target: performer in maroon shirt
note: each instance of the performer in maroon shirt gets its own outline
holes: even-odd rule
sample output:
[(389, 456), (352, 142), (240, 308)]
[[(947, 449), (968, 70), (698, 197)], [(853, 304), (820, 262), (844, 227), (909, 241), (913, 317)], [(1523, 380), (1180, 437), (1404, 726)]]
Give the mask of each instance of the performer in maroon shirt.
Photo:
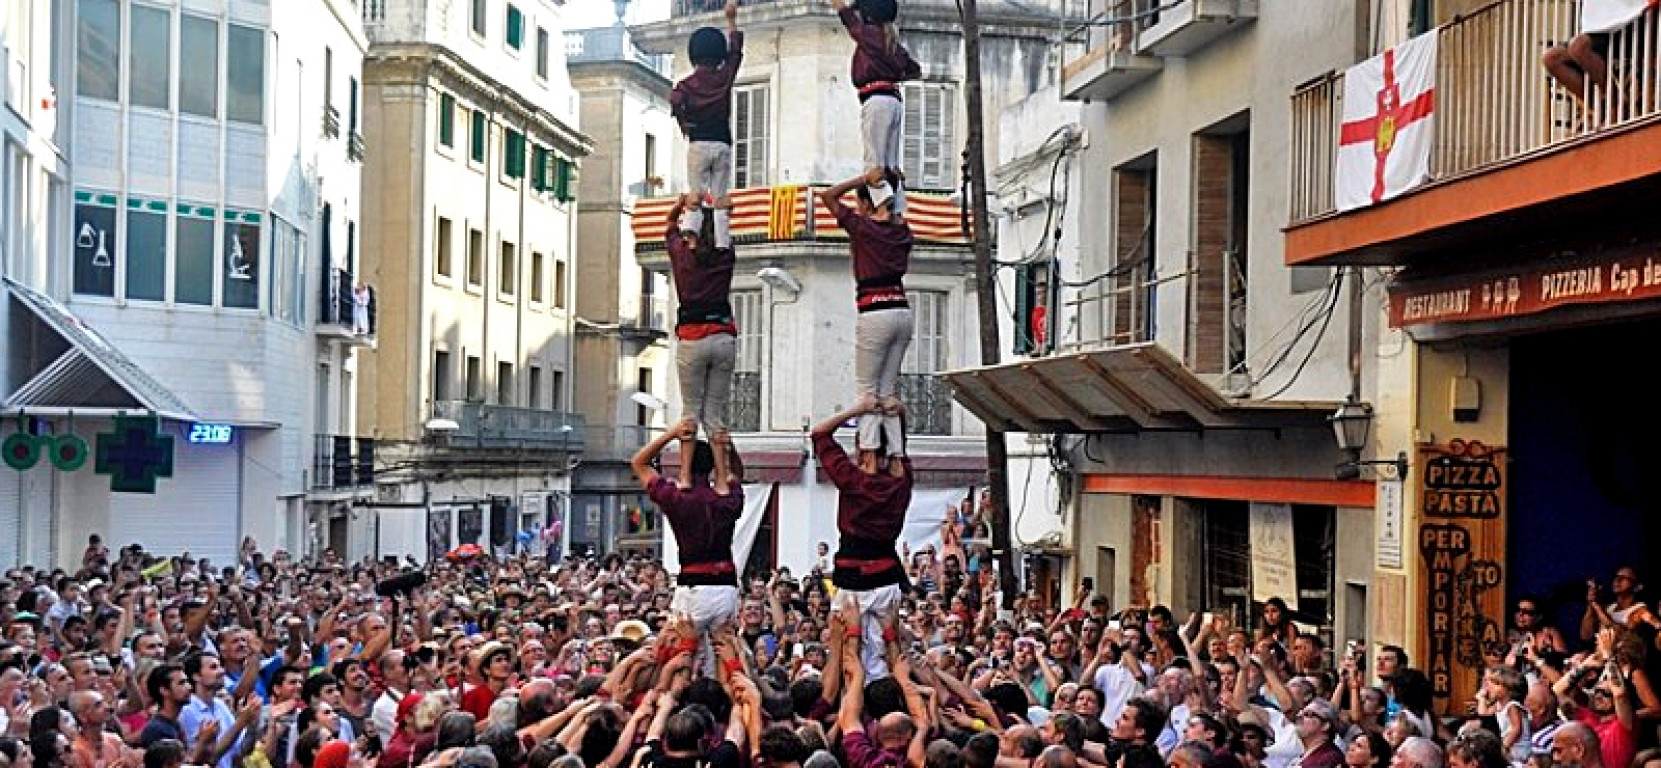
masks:
[(855, 45), (851, 66), (851, 80), (860, 97), (865, 171), (879, 171), (893, 188), (895, 196), (894, 211), (901, 214), (905, 212), (901, 165), (901, 145), (904, 110), (901, 99), (900, 83), (922, 77), (920, 67), (898, 40), (896, 0), (857, 0), (852, 7), (844, 0), (831, 0)]
[(676, 223), (685, 205), (682, 199), (669, 213), (665, 240), (678, 301), (676, 333), (676, 362), (682, 402), (682, 414), (702, 424), (709, 439), (724, 438), (737, 350), (737, 337), (729, 295), (736, 256), (732, 247), (717, 248), (692, 233), (679, 231)]
[[(649, 443), (630, 461), (634, 474), (669, 523), (678, 545), (680, 569), (670, 610), (690, 618), (700, 639), (699, 659), (707, 672), (713, 673), (713, 659), (708, 640), (711, 629), (735, 620), (739, 604), (737, 571), (732, 554), (733, 533), (743, 509), (742, 464), (725, 431), (712, 442), (695, 441), (696, 423), (687, 417)], [(682, 445), (678, 483), (663, 476), (650, 466), (669, 442), (678, 439)]]
[[(886, 442), (886, 454), (897, 457), (906, 455), (904, 431), (899, 418), (898, 379), (914, 330), (914, 319), (903, 284), (913, 243), (912, 232), (904, 220), (892, 212), (892, 195), (876, 170), (820, 192), (820, 200), (849, 235), (857, 297), (855, 379), (858, 396), (873, 398), (882, 415), (861, 420), (855, 447), (869, 450), (879, 442)], [(858, 212), (843, 206), (840, 198), (850, 190), (857, 192)]]
[(853, 601), (859, 609), (864, 640), (861, 652), (862, 664), (871, 680), (888, 676), (884, 650), (883, 616), (898, 609), (906, 579), (905, 570), (894, 546), (903, 528), (912, 493), (913, 475), (909, 458), (889, 455), (881, 444), (857, 449), (857, 464), (850, 459), (833, 435), (849, 418), (860, 417), (862, 421), (872, 416), (875, 403), (870, 397), (863, 397), (854, 407), (830, 417), (813, 428), (811, 436), (817, 461), (839, 491), (837, 521), (840, 538), (834, 561), (833, 583), (840, 591), (839, 598)]
[(728, 0), (725, 9), (727, 33), (710, 26), (697, 29), (689, 39), (688, 52), (694, 71), (674, 86), (670, 98), (671, 109), (689, 143), (687, 153), (689, 192), (688, 210), (680, 223), (683, 230), (700, 233), (704, 222), (703, 208), (710, 205), (714, 210), (713, 238), (718, 248), (730, 247), (730, 198), (728, 194), (732, 176), (732, 137), (730, 123), (733, 84), (742, 61), (743, 36), (736, 23), (738, 0)]

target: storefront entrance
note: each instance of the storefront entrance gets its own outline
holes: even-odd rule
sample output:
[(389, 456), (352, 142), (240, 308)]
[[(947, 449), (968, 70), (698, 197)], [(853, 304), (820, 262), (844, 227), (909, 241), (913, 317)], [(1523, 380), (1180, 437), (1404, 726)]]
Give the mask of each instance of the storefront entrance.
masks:
[(1609, 577), (1620, 564), (1645, 565), (1645, 548), (1661, 530), (1661, 492), (1656, 481), (1661, 468), (1661, 404), (1655, 403), (1656, 382), (1646, 362), (1661, 340), (1661, 320), (1645, 320), (1515, 338), (1511, 345), (1509, 426), (1512, 463), (1508, 540), (1508, 606), (1520, 595), (1536, 595), (1568, 638), (1576, 637), (1588, 578), (1597, 578), (1607, 590)]

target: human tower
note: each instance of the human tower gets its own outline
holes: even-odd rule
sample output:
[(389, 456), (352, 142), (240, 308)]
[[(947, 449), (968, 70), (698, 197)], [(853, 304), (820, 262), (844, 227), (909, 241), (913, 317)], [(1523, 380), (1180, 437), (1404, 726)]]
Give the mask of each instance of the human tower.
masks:
[[(903, 114), (901, 83), (921, 77), (919, 66), (897, 39), (897, 0), (830, 0), (854, 44), (850, 76), (860, 102), (864, 173), (820, 191), (818, 198), (849, 236), (857, 315), (854, 352), (855, 404), (815, 426), (811, 433), (816, 457), (838, 489), (839, 544), (832, 577), (840, 598), (861, 613), (862, 663), (870, 680), (887, 675), (881, 617), (897, 609), (906, 575), (896, 547), (911, 496), (913, 475), (906, 453), (905, 414), (896, 386), (915, 323), (903, 286), (914, 238), (906, 221), (900, 154)], [(737, 616), (739, 573), (732, 552), (733, 534), (743, 508), (742, 465), (726, 424), (738, 341), (729, 292), (737, 256), (731, 234), (732, 90), (744, 53), (736, 0), (725, 6), (726, 30), (706, 26), (691, 34), (687, 50), (694, 71), (674, 85), (670, 107), (686, 138), (688, 191), (677, 200), (666, 221), (665, 240), (678, 302), (675, 348), (682, 419), (641, 449), (632, 462), (635, 474), (668, 521), (678, 543), (680, 567), (672, 609), (695, 627), (702, 667), (710, 672), (709, 633)], [(681, 458), (677, 478), (663, 477), (651, 465), (671, 441), (680, 441)], [(858, 419), (854, 457), (850, 458), (833, 435), (849, 419)], [(848, 192), (856, 194), (852, 209), (842, 202)]]

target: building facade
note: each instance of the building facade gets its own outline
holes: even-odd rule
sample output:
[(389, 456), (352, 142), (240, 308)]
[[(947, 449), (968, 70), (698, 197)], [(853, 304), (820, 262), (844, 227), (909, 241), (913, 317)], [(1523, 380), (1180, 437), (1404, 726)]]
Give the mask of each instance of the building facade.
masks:
[(1018, 104), (1006, 117), (1031, 127), (1000, 168), (1001, 260), (1018, 263), (1006, 277), (1017, 312), (1009, 342), (1025, 360), (948, 374), (958, 401), (1000, 429), (1044, 435), (1045, 452), (1063, 479), (1064, 540), (1034, 586), (1064, 600), (1085, 576), (1116, 606), (1159, 604), (1231, 615), (1245, 623), (1269, 596), (1287, 600), (1299, 621), (1341, 640), (1366, 637), (1375, 487), (1371, 479), (1337, 479), (1333, 466), (1342, 458), (1327, 418), (1345, 398), (1372, 398), (1370, 347), (1382, 291), (1377, 281), (1350, 284), (1339, 271), (1289, 269), (1281, 258), (1289, 199), (1286, 91), (1354, 60), (1371, 45), (1367, 3), (1141, 2), (1093, 2), (1090, 23), (1065, 35), (1054, 102)]
[(629, 469), (629, 458), (663, 426), (661, 413), (633, 399), (639, 393), (668, 402), (673, 363), (668, 337), (674, 325), (668, 277), (639, 266), (635, 258), (634, 218), (641, 202), (663, 197), (678, 189), (679, 174), (669, 161), (678, 128), (669, 113), (668, 57), (647, 55), (635, 47), (621, 19), (615, 26), (569, 32), (566, 39), (570, 78), (581, 95), (581, 125), (596, 142), (594, 154), (586, 161), (579, 191), (579, 251), (575, 279), (582, 289), (576, 296), (575, 365), (583, 374), (574, 380), (576, 409), (588, 420), (588, 439), (573, 481), (570, 547), (574, 550), (658, 552), (657, 516)]
[(584, 421), (572, 411), (578, 161), (590, 152), (590, 140), (578, 132), (579, 104), (566, 73), (561, 3), (551, 0), (473, 0), (451, 3), (392, 0), (365, 5), (365, 26), (372, 43), (365, 64), (365, 136), (372, 147), (365, 168), (363, 271), (378, 291), (377, 344), (360, 366), (359, 413), (362, 427), (377, 439), (376, 552), (435, 556), (463, 542), (510, 549), (522, 531), (535, 537), (566, 513), (570, 471), (586, 440)]
[[(31, 95), (35, 118), (55, 112), (59, 162), (73, 163), (61, 189), (46, 189), (26, 208), (40, 237), (18, 249), (19, 267), (8, 274), (11, 298), (6, 408), (23, 416), (17, 430), (45, 459), (21, 454), (12, 499), (31, 512), (15, 557), (32, 563), (72, 561), (90, 533), (103, 534), (114, 546), (138, 542), (153, 550), (186, 551), (217, 563), (233, 562), (240, 539), (251, 535), (265, 548), (306, 549), (314, 435), (352, 426), (322, 393), (350, 392), (346, 379), (306, 387), (322, 359), (348, 371), (354, 342), (341, 346), (332, 337), (370, 335), (321, 329), (344, 324), (319, 306), (330, 266), (351, 252), (361, 146), (319, 120), (331, 89), (341, 109), (357, 112), (345, 97), (365, 46), (355, 9), (346, 0), (161, 2), (84, 0), (74, 3), (8, 3), (8, 12), (32, 18), (36, 29), (51, 29), (61, 52)], [(91, 447), (109, 441), (112, 467), (86, 458)], [(123, 426), (115, 418), (142, 416), (155, 421)]]
[[(732, 296), (740, 336), (731, 419), (756, 494), (759, 519), (741, 527), (756, 537), (747, 566), (758, 569), (779, 563), (801, 573), (811, 566), (817, 542), (836, 542), (835, 489), (820, 475), (805, 440), (807, 426), (853, 401), (853, 289), (845, 237), (812, 193), (863, 171), (858, 102), (847, 76), (853, 44), (828, 4), (806, 0), (744, 2), (738, 20), (746, 35), (745, 57), (734, 92), (735, 238), (739, 259)], [(904, 163), (910, 187), (908, 219), (919, 239), (905, 283), (918, 323), (901, 379), (919, 482), (908, 541), (921, 546), (937, 530), (949, 503), (959, 503), (984, 482), (984, 442), (979, 421), (954, 404), (938, 373), (979, 360), (970, 250), (959, 197), (961, 154), (967, 136), (960, 21), (953, 3), (920, 0), (903, 5), (901, 38), (923, 69), (924, 79), (905, 85)], [(1046, 85), (1055, 75), (1047, 63), (1060, 29), (1062, 2), (1027, 4), (986, 3), (983, 7), (987, 145), (996, 147), (998, 110)], [(700, 26), (723, 26), (719, 2), (677, 0), (667, 21), (632, 28), (639, 46), (652, 53), (676, 55), (675, 77), (690, 71), (683, 54), (689, 34)], [(634, 222), (641, 264), (661, 273), (668, 271), (662, 245), (667, 200), (637, 205)], [(684, 166), (685, 142), (675, 137), (675, 167)]]

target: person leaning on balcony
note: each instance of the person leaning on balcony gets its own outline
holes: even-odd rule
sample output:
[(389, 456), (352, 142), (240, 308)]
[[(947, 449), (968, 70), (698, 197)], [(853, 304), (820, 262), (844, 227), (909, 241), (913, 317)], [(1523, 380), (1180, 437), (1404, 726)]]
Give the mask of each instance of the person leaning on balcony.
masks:
[[(635, 453), (630, 465), (640, 484), (662, 511), (677, 541), (680, 566), (670, 610), (692, 622), (694, 641), (705, 649), (698, 653), (706, 673), (714, 673), (713, 653), (709, 652), (711, 631), (736, 619), (739, 604), (738, 579), (732, 551), (733, 534), (744, 505), (741, 460), (724, 431), (709, 442), (695, 440), (697, 425), (687, 417)], [(671, 481), (650, 466), (671, 440), (681, 440), (680, 466), (677, 481)], [(660, 662), (676, 651), (693, 651), (693, 647), (674, 648), (660, 647)]]
[(678, 302), (675, 352), (683, 415), (692, 418), (705, 429), (706, 437), (712, 440), (727, 434), (727, 421), (737, 349), (737, 331), (729, 296), (736, 257), (733, 247), (718, 248), (694, 232), (681, 231), (678, 223), (684, 208), (691, 202), (683, 197), (669, 213), (665, 241)]
[(1545, 52), (1542, 59), (1545, 68), (1560, 84), (1578, 99), (1585, 99), (1587, 84), (1602, 87), (1607, 81), (1610, 36), (1625, 27), (1640, 16), (1650, 4), (1652, 0), (1582, 0), (1580, 10), (1580, 32), (1565, 45), (1554, 45)]
[[(861, 420), (855, 446), (861, 450), (872, 450), (880, 442), (886, 443), (889, 456), (905, 456), (905, 438), (899, 415), (898, 382), (902, 364), (914, 334), (914, 318), (903, 283), (913, 244), (912, 232), (904, 220), (892, 210), (894, 192), (879, 169), (871, 169), (864, 176), (856, 177), (820, 192), (821, 203), (836, 216), (837, 223), (849, 234), (857, 296), (855, 379), (858, 397), (871, 398), (883, 415), (879, 418)], [(840, 202), (846, 192), (855, 190), (858, 200), (858, 212), (849, 209)]]
[(861, 124), (866, 172), (879, 171), (892, 187), (895, 198), (892, 208), (897, 215), (905, 212), (901, 150), (904, 109), (901, 100), (900, 83), (921, 78), (921, 68), (899, 41), (896, 21), (898, 10), (896, 0), (854, 0), (851, 6), (848, 0), (830, 0), (855, 44), (851, 67), (851, 82), (857, 90), (861, 104)]
[(729, 187), (732, 179), (733, 139), (730, 123), (733, 84), (743, 59), (743, 35), (736, 25), (738, 0), (727, 0), (724, 11), (727, 22), (727, 33), (713, 27), (702, 27), (693, 32), (688, 43), (688, 56), (694, 67), (693, 72), (674, 85), (670, 98), (671, 112), (678, 122), (688, 142), (687, 170), (693, 202), (680, 222), (682, 231), (702, 232), (705, 206), (713, 208), (713, 239), (719, 248), (731, 247)]

